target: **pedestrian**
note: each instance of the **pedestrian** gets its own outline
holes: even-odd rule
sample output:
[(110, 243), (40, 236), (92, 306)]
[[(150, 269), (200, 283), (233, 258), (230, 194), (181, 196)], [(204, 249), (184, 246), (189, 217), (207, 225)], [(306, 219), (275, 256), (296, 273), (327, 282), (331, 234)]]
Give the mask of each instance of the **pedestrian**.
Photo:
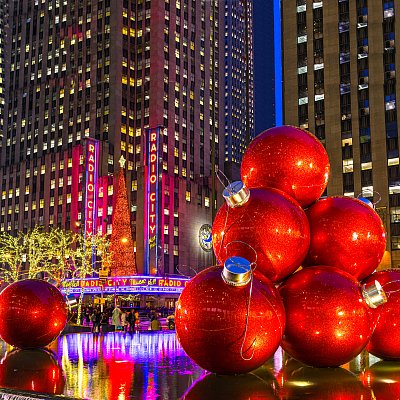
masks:
[(112, 326), (113, 324), (115, 328), (113, 329), (117, 330), (121, 325), (121, 314), (122, 314), (121, 310), (117, 305), (114, 309), (112, 313)]
[(134, 314), (134, 319), (135, 317), (134, 324), (135, 328), (139, 330), (140, 326), (140, 321), (139, 312), (136, 310)]
[(162, 330), (162, 327), (160, 322), (158, 318), (158, 314), (156, 313), (155, 313), (152, 318), (151, 321), (151, 330), (153, 331)]
[(106, 312), (102, 312), (101, 315), (100, 321), (101, 327), (102, 332), (107, 331), (105, 328), (109, 323), (109, 318), (107, 313)]
[(100, 332), (100, 318), (101, 318), (100, 314), (96, 308), (93, 313), (91, 317), (92, 324), (92, 331), (93, 333), (97, 333)]
[(134, 325), (134, 316), (133, 312), (134, 311), (128, 310), (126, 315), (127, 325), (127, 330), (128, 332), (132, 332)]
[(121, 316), (121, 322), (122, 330), (125, 331), (127, 323), (126, 316), (126, 312), (124, 311), (122, 311)]

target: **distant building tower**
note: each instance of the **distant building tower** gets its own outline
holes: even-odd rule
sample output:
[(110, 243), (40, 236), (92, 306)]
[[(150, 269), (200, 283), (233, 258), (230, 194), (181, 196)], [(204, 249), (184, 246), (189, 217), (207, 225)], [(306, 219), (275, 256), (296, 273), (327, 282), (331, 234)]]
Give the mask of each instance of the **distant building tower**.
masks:
[(5, 43), (7, 38), (6, 33), (6, 27), (8, 23), (8, 1), (4, 1), (0, 1), (0, 137), (4, 136), (3, 135), (4, 116), (5, 94), (5, 56), (6, 58), (5, 49)]
[(231, 166), (232, 162), (238, 166), (248, 143), (255, 136), (254, 121), (254, 65), (253, 42), (253, 0), (225, 0), (225, 72), (225, 149), (224, 153), (227, 173), (231, 170), (235, 171), (235, 166)]
[(309, 130), (325, 145), (331, 162), (331, 176), (327, 190), (327, 195), (363, 196), (376, 203), (376, 210), (382, 219), (387, 231), (387, 250), (382, 265), (400, 266), (400, 204), (399, 121), (397, 110), (400, 94), (397, 80), (400, 75), (398, 48), (400, 28), (395, 16), (400, 17), (400, 1), (376, 0), (344, 0), (332, 1), (310, 0), (282, 0), (282, 23), (284, 123), (296, 125)]
[[(224, 105), (224, 2), (203, 0), (160, 1), (154, 0), (79, 0), (10, 1), (7, 50), (5, 122), (0, 161), (1, 208), (0, 231), (14, 232), (28, 229), (37, 224), (76, 230), (93, 226), (102, 233), (112, 233), (113, 188), (120, 155), (126, 159), (126, 175), (131, 223), (138, 273), (165, 275), (178, 273), (183, 266), (198, 269), (212, 264), (212, 252), (201, 247), (198, 241), (204, 225), (211, 225), (218, 201), (222, 203), (221, 188), (216, 184), (215, 170), (223, 170)], [(91, 140), (95, 140), (96, 187), (92, 187), (92, 165), (90, 158)], [(150, 187), (151, 169), (157, 166), (157, 185)], [(157, 136), (156, 149), (149, 147), (149, 133)], [(151, 200), (156, 195), (155, 217), (150, 216)], [(155, 159), (149, 166), (149, 151)], [(87, 210), (95, 204), (92, 215)], [(156, 220), (156, 228), (148, 225)]]

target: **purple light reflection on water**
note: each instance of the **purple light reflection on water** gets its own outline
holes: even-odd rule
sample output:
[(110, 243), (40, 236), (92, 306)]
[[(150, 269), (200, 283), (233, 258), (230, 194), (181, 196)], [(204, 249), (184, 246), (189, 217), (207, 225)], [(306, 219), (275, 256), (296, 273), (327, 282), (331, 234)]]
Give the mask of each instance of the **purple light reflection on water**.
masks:
[(182, 349), (173, 332), (145, 333), (113, 333), (101, 335), (83, 334), (72, 334), (60, 337), (54, 347), (67, 378), (65, 395), (79, 398), (120, 400), (127, 399), (176, 399), (180, 398), (193, 381), (204, 374), (204, 371), (190, 360)]
[[(29, 367), (17, 360), (26, 360), (27, 354), (32, 358), (35, 352), (22, 350), (15, 353), (4, 342), (0, 341), (0, 382), (6, 387), (7, 380), (12, 383), (21, 382), (21, 388), (27, 388), (25, 384), (33, 379), (36, 385), (46, 389), (48, 393), (60, 393), (76, 399), (109, 400), (147, 399), (152, 400), (183, 400), (206, 399), (255, 400), (266, 399), (283, 400), (302, 399), (309, 396), (316, 399), (331, 399), (364, 400), (371, 399), (375, 375), (387, 386), (384, 390), (395, 390), (390, 385), (400, 392), (400, 369), (389, 379), (384, 379), (370, 366), (378, 360), (364, 352), (342, 368), (329, 368), (321, 369), (308, 367), (292, 359), (279, 349), (269, 361), (258, 369), (246, 375), (236, 376), (221, 376), (207, 373), (189, 359), (178, 342), (174, 332), (161, 332), (90, 334), (72, 334), (61, 337), (50, 346), (54, 354), (49, 354), (49, 363), (45, 356), (49, 352), (37, 351), (38, 359), (30, 360)], [(56, 366), (55, 357), (65, 376), (65, 383), (51, 374)], [(37, 365), (42, 364), (38, 371), (32, 370), (31, 365)], [(53, 391), (53, 381), (61, 391)], [(384, 361), (381, 369), (386, 367)]]

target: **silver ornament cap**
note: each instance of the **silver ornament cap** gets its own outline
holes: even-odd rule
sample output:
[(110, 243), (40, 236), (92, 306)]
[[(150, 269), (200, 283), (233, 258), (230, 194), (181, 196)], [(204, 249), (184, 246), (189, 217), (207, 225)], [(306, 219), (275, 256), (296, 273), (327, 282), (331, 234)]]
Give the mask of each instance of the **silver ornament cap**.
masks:
[(231, 286), (245, 286), (250, 282), (252, 273), (251, 268), (250, 262), (246, 259), (242, 257), (234, 256), (229, 258), (225, 261), (223, 270), (221, 274), (222, 277), (225, 282), (226, 283)]
[(381, 305), (387, 302), (387, 297), (385, 292), (380, 284), (376, 279), (375, 282), (367, 287), (366, 283), (362, 287), (362, 294), (367, 304), (370, 308), (376, 308)]
[(250, 194), (250, 190), (246, 187), (242, 181), (234, 181), (226, 187), (223, 192), (223, 196), (228, 206), (233, 208), (241, 206), (245, 204), (249, 200)]

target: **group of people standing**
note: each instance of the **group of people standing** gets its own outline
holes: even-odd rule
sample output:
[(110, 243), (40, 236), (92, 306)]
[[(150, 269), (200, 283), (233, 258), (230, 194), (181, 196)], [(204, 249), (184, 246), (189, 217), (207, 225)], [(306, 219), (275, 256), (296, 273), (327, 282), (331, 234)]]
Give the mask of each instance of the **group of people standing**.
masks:
[(92, 314), (90, 316), (90, 320), (92, 323), (92, 332), (100, 332), (100, 327), (109, 324), (109, 318), (108, 313), (104, 312), (102, 312), (98, 309), (94, 309)]
[(139, 329), (140, 325), (140, 320), (138, 311), (133, 310), (123, 311), (116, 305), (112, 313), (112, 323), (115, 327), (115, 330), (123, 330), (128, 332), (132, 332), (136, 329)]

